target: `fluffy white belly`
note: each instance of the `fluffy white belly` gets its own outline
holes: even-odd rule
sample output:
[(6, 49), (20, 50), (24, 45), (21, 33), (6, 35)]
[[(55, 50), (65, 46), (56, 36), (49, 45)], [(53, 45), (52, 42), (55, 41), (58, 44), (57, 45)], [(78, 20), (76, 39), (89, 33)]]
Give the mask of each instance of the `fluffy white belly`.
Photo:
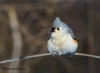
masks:
[(69, 53), (73, 53), (76, 52), (78, 45), (76, 41), (77, 40), (75, 40), (70, 36), (64, 36), (64, 37), (57, 39), (49, 39), (47, 47), (49, 52), (54, 53), (56, 52), (60, 55)]

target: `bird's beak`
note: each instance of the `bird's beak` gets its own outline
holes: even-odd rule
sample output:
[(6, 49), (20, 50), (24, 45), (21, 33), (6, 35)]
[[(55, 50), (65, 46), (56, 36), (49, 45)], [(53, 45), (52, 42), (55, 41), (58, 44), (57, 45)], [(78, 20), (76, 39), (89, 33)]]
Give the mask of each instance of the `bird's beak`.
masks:
[(50, 32), (54, 32), (55, 30), (55, 28), (52, 28)]

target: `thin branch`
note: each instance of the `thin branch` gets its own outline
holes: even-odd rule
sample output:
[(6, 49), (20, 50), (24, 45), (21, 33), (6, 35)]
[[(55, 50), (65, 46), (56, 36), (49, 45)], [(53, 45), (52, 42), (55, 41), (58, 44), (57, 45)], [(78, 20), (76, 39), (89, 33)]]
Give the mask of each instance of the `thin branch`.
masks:
[[(16, 58), (15, 59), (11, 59), (3, 61), (0, 61), (0, 64), (11, 62), (21, 60), (26, 59), (39, 57), (46, 56), (53, 55), (53, 53), (43, 53), (45, 54), (40, 54), (28, 56)], [(100, 59), (100, 56), (93, 55), (80, 53), (76, 53), (73, 55), (85, 56), (89, 57), (96, 58)]]
[(81, 53), (75, 53), (74, 55), (86, 56), (89, 57), (96, 58), (100, 59), (100, 56), (93, 55)]
[(44, 53), (46, 54), (41, 54), (28, 56), (16, 58), (15, 59), (11, 59), (3, 61), (0, 61), (0, 64), (10, 62), (21, 60), (31, 58), (40, 57), (45, 56), (54, 55), (51, 53)]

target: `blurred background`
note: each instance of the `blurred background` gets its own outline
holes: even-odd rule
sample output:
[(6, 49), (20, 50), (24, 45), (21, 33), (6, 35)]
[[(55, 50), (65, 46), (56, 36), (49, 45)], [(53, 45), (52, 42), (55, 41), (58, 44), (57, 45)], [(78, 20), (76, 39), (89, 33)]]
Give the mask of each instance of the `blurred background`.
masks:
[[(48, 51), (46, 46), (47, 46), (48, 37), (50, 32), (50, 28), (52, 27), (52, 23), (55, 18), (59, 16), (61, 20), (62, 21), (66, 23), (70, 27), (71, 27), (75, 34), (79, 45), (77, 52), (96, 55), (100, 55), (100, 37), (100, 10), (100, 1), (98, 0), (0, 0), (0, 61), (18, 57), (23, 56), (33, 55), (38, 54), (47, 53)], [(57, 57), (49, 56), (41, 57), (28, 59), (14, 62), (2, 64), (0, 64), (0, 72), (3, 73), (99, 73), (100, 71), (100, 60), (98, 59), (87, 57), (79, 56), (75, 56), (74, 54), (74, 56), (70, 58), (67, 56), (55, 56)], [(3, 70), (3, 68), (24, 68), (24, 70)]]

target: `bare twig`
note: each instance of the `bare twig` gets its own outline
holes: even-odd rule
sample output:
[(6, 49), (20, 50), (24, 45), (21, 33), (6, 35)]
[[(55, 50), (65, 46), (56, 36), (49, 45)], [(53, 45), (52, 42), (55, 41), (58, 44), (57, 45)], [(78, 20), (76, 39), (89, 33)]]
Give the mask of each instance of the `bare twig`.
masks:
[(86, 56), (89, 57), (96, 58), (100, 59), (100, 56), (93, 55), (81, 53), (75, 53), (74, 55)]
[(40, 57), (45, 56), (54, 55), (51, 53), (44, 53), (46, 54), (41, 54), (28, 56), (16, 58), (15, 59), (11, 59), (3, 61), (0, 62), (0, 64), (10, 62), (21, 60), (31, 58)]
[[(26, 59), (39, 57), (46, 56), (53, 55), (53, 53), (43, 53), (45, 54), (40, 54), (28, 56), (16, 58), (15, 59), (11, 59), (3, 61), (0, 61), (0, 64), (11, 62), (21, 60)], [(100, 59), (100, 56), (93, 55), (80, 53), (75, 53), (74, 55), (86, 56), (89, 57), (96, 58)]]

